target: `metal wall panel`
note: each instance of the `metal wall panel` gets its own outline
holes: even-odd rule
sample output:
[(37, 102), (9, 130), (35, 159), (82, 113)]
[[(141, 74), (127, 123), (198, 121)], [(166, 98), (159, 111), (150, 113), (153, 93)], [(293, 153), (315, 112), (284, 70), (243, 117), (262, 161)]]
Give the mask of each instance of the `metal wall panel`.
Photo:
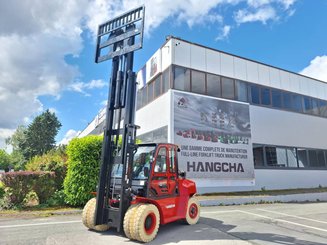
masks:
[(300, 86), (300, 77), (297, 75), (290, 73), (289, 74), (290, 80), (291, 90), (296, 93), (301, 93)]
[(250, 82), (259, 84), (258, 69), (258, 64), (254, 62), (250, 61), (246, 61), (247, 71), (247, 81)]
[(162, 56), (162, 70), (164, 70), (168, 68), (172, 63), (172, 39), (171, 39), (161, 48)]
[(206, 57), (205, 48), (194, 45), (191, 45), (191, 68), (194, 69), (204, 71), (206, 71)]
[(191, 44), (178, 40), (173, 39), (173, 47), (174, 51), (173, 62), (174, 64), (186, 67), (190, 67), (191, 65)]
[(253, 143), (288, 146), (323, 149), (327, 149), (327, 142), (325, 138), (325, 130), (327, 123), (327, 119), (319, 117), (273, 109), (256, 106), (250, 106), (250, 110), (252, 141)]
[[(170, 121), (170, 94), (171, 93), (167, 92), (153, 101), (149, 104), (138, 110), (135, 116), (135, 123), (141, 127), (137, 130), (137, 134), (140, 135), (144, 134), (167, 125), (169, 125)], [(151, 118), (151, 120), (148, 119)]]
[(308, 83), (306, 78), (304, 77), (300, 77), (300, 93), (305, 95), (309, 95), (309, 83)]
[(220, 52), (215, 51), (208, 49), (206, 49), (206, 70), (208, 73), (221, 74), (220, 63)]
[(280, 70), (281, 85), (281, 89), (290, 91), (291, 90), (291, 86), (289, 73), (284, 71)]
[(317, 97), (321, 98), (319, 99), (325, 99), (326, 101), (327, 97), (325, 95), (325, 89), (326, 85), (322, 83), (317, 81), (318, 92)]
[(271, 67), (269, 67), (269, 73), (270, 79), (270, 83), (272, 87), (280, 89), (281, 88), (281, 84), (279, 70), (275, 68)]
[(314, 82), (310, 79), (309, 78), (305, 78), (306, 81), (309, 85), (309, 95), (313, 97), (317, 97), (317, 90), (318, 90), (316, 82)]
[(224, 76), (230, 77), (234, 77), (234, 71), (233, 56), (222, 53), (221, 54), (221, 75)]
[(262, 65), (263, 64), (258, 64), (259, 81), (260, 84), (267, 86), (271, 86), (270, 82), (269, 71), (268, 66)]
[(234, 75), (236, 79), (238, 79), (246, 81), (247, 79), (246, 62), (246, 60), (236, 57), (234, 57)]
[(324, 98), (327, 99), (327, 84), (324, 84)]

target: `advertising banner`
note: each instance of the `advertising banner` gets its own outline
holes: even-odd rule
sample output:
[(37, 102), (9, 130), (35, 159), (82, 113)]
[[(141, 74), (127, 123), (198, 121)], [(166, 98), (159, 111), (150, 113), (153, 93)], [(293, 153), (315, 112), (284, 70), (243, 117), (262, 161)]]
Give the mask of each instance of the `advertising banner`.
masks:
[(233, 181), (237, 182), (241, 181), (250, 185), (254, 185), (254, 174), (253, 157), (251, 137), (251, 128), (249, 110), (249, 105), (245, 103), (237, 102), (205, 96), (181, 92), (174, 91), (172, 99), (173, 105), (173, 139), (174, 143), (180, 146), (181, 151), (179, 157), (179, 168), (186, 172), (187, 178), (198, 179), (225, 180), (226, 185), (233, 185)]

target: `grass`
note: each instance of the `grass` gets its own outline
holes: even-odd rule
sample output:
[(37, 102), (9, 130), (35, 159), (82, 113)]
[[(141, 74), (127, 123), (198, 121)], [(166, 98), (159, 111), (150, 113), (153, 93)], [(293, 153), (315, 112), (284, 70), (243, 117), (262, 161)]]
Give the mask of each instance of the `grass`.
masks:
[(11, 218), (22, 217), (26, 218), (31, 217), (29, 218), (42, 217), (48, 217), (54, 215), (59, 215), (73, 213), (77, 213), (81, 212), (81, 208), (75, 208), (67, 206), (58, 206), (50, 207), (46, 205), (36, 205), (38, 206), (30, 207), (17, 207), (16, 209), (2, 210), (0, 212), (0, 217), (3, 218)]

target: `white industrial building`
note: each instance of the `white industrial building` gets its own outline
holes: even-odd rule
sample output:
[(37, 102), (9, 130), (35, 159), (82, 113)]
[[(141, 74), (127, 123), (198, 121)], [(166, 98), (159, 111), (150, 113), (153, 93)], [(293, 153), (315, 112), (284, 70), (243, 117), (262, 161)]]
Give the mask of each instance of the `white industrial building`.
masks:
[[(170, 37), (138, 73), (139, 88), (137, 98), (136, 124), (142, 126), (138, 131), (138, 137), (144, 142), (170, 142), (180, 144), (182, 149), (179, 164), (189, 177), (195, 179), (200, 192), (238, 191), (247, 190), (307, 188), (327, 185), (327, 83), (318, 80), (258, 62), (192, 43), (178, 38)], [(104, 109), (79, 136), (103, 133)]]

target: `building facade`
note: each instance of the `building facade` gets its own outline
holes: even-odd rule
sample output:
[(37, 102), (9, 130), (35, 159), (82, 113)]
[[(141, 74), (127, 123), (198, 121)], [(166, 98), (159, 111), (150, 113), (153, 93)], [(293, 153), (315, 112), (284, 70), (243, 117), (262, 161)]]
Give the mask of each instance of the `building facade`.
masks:
[[(142, 126), (138, 131), (138, 137), (144, 142), (162, 142), (183, 143), (189, 159), (211, 153), (192, 152), (188, 146), (202, 150), (217, 146), (222, 150), (228, 150), (235, 155), (227, 154), (233, 158), (225, 161), (232, 171), (224, 173), (224, 161), (219, 161), (219, 155), (211, 154), (211, 159), (203, 160), (199, 166), (188, 162), (179, 163), (185, 171), (197, 169), (202, 174), (189, 176), (196, 180), (200, 192), (237, 191), (247, 190), (307, 188), (327, 185), (327, 83), (298, 74), (189, 42), (178, 38), (171, 37), (164, 44), (149, 60), (138, 74), (138, 84), (136, 124)], [(81, 136), (101, 133), (104, 116), (101, 112), (83, 132)], [(244, 176), (238, 175), (234, 162), (242, 164)], [(189, 129), (179, 130), (176, 125), (179, 119), (179, 125), (189, 125)], [(185, 117), (180, 116), (182, 108), (185, 112)], [(216, 173), (209, 173), (213, 167)], [(247, 159), (243, 164), (241, 158)], [(220, 106), (226, 106), (223, 111)]]

